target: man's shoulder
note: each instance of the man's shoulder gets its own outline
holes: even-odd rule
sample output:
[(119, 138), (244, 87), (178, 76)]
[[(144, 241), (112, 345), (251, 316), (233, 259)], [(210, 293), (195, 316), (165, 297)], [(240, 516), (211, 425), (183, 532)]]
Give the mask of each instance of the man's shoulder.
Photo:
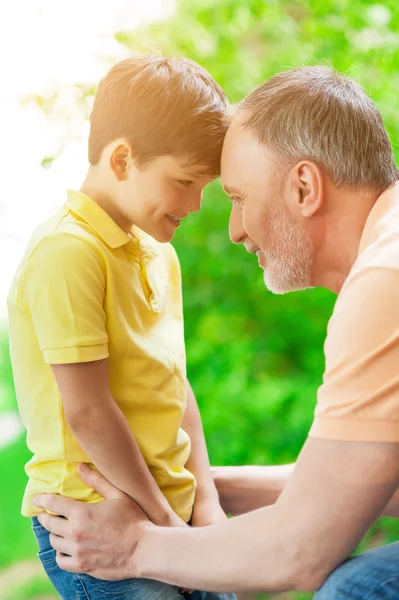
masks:
[[(384, 209), (379, 212), (378, 217), (374, 217), (372, 224), (368, 226), (367, 235), (363, 237), (358, 256), (339, 294), (333, 315), (343, 309), (356, 311), (358, 306), (367, 302), (372, 302), (377, 311), (386, 296), (395, 295), (399, 282), (399, 199), (395, 198)], [(399, 320), (399, 303), (395, 312)]]
[(371, 211), (361, 238), (358, 257), (349, 276), (350, 277), (358, 274), (360, 270), (371, 268), (386, 268), (399, 271), (399, 186), (395, 186), (382, 194)]
[[(345, 338), (347, 331), (342, 330), (343, 323), (350, 321), (358, 331), (364, 324), (360, 323), (365, 314), (372, 315), (376, 322), (389, 315), (393, 327), (399, 327), (399, 304), (397, 300), (399, 292), (399, 267), (396, 263), (396, 258), (392, 257), (392, 262), (386, 260), (360, 261), (354, 267), (345, 282), (337, 298), (328, 326), (328, 336), (334, 331), (339, 333), (341, 339)], [(391, 250), (388, 255), (391, 256)]]

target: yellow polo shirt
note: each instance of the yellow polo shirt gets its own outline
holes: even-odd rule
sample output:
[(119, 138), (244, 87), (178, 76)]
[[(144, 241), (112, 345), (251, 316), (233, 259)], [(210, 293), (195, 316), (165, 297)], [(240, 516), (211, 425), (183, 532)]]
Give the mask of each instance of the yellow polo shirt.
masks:
[(23, 500), (22, 515), (32, 516), (41, 512), (32, 505), (33, 495), (40, 493), (56, 493), (87, 502), (97, 502), (103, 497), (84, 484), (77, 473), (78, 462), (92, 463), (74, 437), (66, 421), (60, 396), (50, 365), (93, 361), (108, 358), (110, 392), (124, 414), (152, 474), (174, 511), (185, 521), (190, 520), (195, 492), (195, 477), (185, 468), (190, 452), (190, 439), (181, 426), (186, 404), (185, 358), (180, 265), (171, 244), (161, 244), (135, 227), (129, 236), (90, 198), (79, 192), (69, 191), (66, 204), (34, 233), (15, 276), (8, 298), (11, 358), (19, 410), (27, 432), (27, 444), (33, 455), (25, 467), (29, 479)]

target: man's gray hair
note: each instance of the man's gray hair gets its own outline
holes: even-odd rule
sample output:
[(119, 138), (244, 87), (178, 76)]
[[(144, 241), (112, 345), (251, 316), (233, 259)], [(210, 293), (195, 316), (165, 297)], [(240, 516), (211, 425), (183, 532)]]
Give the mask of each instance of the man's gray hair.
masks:
[(313, 66), (294, 69), (277, 74), (256, 89), (239, 104), (238, 110), (248, 115), (244, 123), (256, 136), (260, 143), (270, 147), (286, 158), (296, 160), (311, 160), (327, 171), (337, 187), (358, 188), (369, 188), (381, 192), (398, 180), (399, 174), (394, 159), (391, 144), (380, 114), (373, 102), (358, 83), (327, 66)]

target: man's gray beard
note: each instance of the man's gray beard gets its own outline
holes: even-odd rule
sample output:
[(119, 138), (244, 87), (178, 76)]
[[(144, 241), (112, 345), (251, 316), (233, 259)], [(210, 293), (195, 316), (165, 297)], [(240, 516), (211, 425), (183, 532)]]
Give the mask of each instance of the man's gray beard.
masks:
[(264, 270), (264, 281), (266, 286), (272, 293), (281, 295), (293, 291), (303, 290), (312, 287), (311, 280), (311, 275), (313, 259), (313, 244), (311, 238), (297, 228), (293, 223), (288, 221), (280, 214), (276, 214), (269, 223), (271, 238), (279, 241), (265, 257), (266, 261), (266, 267)]

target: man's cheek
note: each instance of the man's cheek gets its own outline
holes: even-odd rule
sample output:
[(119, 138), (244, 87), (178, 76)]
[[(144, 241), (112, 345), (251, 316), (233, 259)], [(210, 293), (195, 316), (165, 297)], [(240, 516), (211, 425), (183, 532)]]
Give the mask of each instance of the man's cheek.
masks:
[(262, 231), (261, 224), (259, 221), (259, 216), (257, 219), (255, 215), (251, 214), (247, 211), (244, 210), (242, 215), (243, 221), (243, 226), (247, 235), (258, 247), (262, 248), (262, 237), (261, 233)]

